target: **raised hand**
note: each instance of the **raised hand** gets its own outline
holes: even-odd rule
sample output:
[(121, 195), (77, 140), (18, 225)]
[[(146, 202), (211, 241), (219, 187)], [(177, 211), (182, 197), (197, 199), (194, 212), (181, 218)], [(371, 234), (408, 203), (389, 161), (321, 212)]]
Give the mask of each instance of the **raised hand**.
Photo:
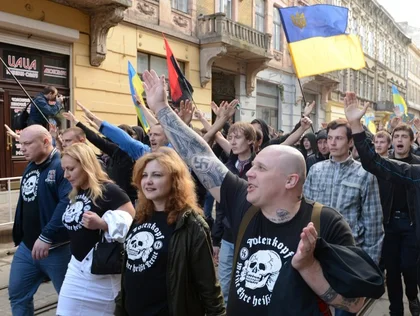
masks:
[(156, 114), (162, 109), (169, 106), (167, 99), (167, 91), (166, 87), (165, 76), (158, 77), (158, 76), (154, 70), (149, 71), (145, 71), (143, 74), (144, 84), (144, 88), (146, 93), (147, 101), (149, 108)]
[(185, 100), (187, 101), (181, 101), (180, 104), (180, 109), (177, 113), (184, 122), (185, 123), (188, 125), (189, 125), (192, 119), (194, 111), (192, 104), (193, 103), (189, 100)]
[(352, 125), (356, 125), (360, 124), (361, 119), (365, 114), (369, 105), (368, 101), (364, 105), (362, 109), (359, 109), (359, 103), (355, 93), (353, 92), (347, 92), (345, 97), (344, 100), (344, 104), (345, 114), (347, 119), (351, 126)]
[(292, 259), (292, 265), (295, 269), (299, 271), (309, 267), (315, 262), (314, 252), (318, 235), (318, 234), (312, 222), (310, 222), (302, 231), (300, 235), (301, 240), (300, 241), (296, 252)]
[(305, 131), (309, 129), (311, 127), (312, 123), (311, 119), (308, 117), (302, 117), (300, 121), (301, 125), (301, 126)]
[(217, 116), (219, 118), (223, 118), (228, 120), (228, 119), (234, 115), (236, 111), (236, 107), (239, 102), (237, 99), (235, 99), (229, 103), (225, 102), (227, 101), (222, 102), (219, 108)]
[(313, 102), (309, 103), (308, 101), (306, 105), (306, 107), (305, 105), (303, 116), (305, 116), (309, 117), (309, 116), (312, 112), (315, 105), (316, 104), (314, 100)]
[(80, 106), (80, 108), (85, 114), (89, 119), (93, 120), (95, 119), (95, 115), (88, 109), (81, 104), (82, 103), (76, 100), (76, 103), (79, 108)]
[(16, 133), (6, 124), (4, 124), (5, 130), (6, 128), (6, 133), (9, 135), (17, 141), (19, 141), (20, 136)]
[(402, 122), (402, 118), (397, 116), (391, 119), (390, 124), (391, 130), (393, 130)]
[(201, 121), (204, 117), (204, 113), (199, 109), (196, 109), (194, 113), (194, 117), (199, 120)]
[[(213, 100), (211, 103), (211, 108), (213, 112), (217, 117), (219, 112), (219, 107)], [(227, 101), (222, 101), (220, 105), (221, 106)]]
[(415, 118), (413, 121), (413, 123), (415, 127), (419, 132), (420, 130), (420, 118)]
[(74, 115), (74, 114), (69, 111), (68, 112), (64, 112), (63, 111), (62, 116), (65, 118), (73, 124), (75, 125), (79, 122)]
[(88, 125), (92, 127), (98, 131), (99, 131), (99, 126), (93, 121), (87, 117), (85, 116), (83, 116), (83, 117)]

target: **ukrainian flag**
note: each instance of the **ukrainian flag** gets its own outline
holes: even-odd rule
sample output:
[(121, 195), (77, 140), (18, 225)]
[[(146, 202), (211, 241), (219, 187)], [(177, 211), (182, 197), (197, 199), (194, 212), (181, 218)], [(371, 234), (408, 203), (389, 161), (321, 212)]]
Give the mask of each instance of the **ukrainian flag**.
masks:
[(145, 104), (142, 95), (144, 91), (143, 84), (143, 83), (140, 78), (136, 71), (130, 62), (128, 62), (128, 70), (129, 82), (130, 90), (133, 102), (135, 106), (136, 112), (139, 120), (146, 134), (149, 131), (150, 127), (141, 108), (137, 105), (136, 94), (143, 105)]
[(404, 99), (403, 98), (400, 94), (396, 86), (394, 85), (392, 85), (392, 90), (394, 107), (398, 107), (400, 111), (401, 114), (403, 114), (407, 115), (407, 106)]
[(329, 5), (315, 5), (305, 7), (297, 7), (279, 8), (281, 18), (290, 51), (298, 78), (329, 72), (342, 69), (352, 68), (357, 70), (365, 67), (365, 61), (363, 52), (357, 35), (350, 35), (345, 33), (348, 21), (348, 8)]

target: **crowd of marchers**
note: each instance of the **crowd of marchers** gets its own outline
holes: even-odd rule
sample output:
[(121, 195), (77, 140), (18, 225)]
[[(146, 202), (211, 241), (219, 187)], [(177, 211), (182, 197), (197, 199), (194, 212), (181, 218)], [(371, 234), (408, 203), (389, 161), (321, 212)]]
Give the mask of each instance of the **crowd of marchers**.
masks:
[[(420, 274), (418, 270), (420, 227), (420, 172), (420, 157), (416, 155), (419, 136), (399, 118), (391, 119), (389, 129), (372, 134), (360, 122), (369, 104), (360, 105), (354, 93), (347, 93), (345, 99), (345, 118), (332, 121), (315, 133), (308, 132), (312, 124), (310, 116), (315, 103), (307, 104), (301, 119), (291, 132), (276, 131), (260, 118), (250, 122), (232, 122), (239, 104), (237, 100), (210, 105), (216, 118), (211, 125), (202, 113), (187, 100), (177, 106), (168, 104), (165, 80), (153, 71), (143, 73), (147, 104), (138, 103), (150, 127), (147, 133), (140, 127), (123, 124), (115, 126), (94, 114), (81, 103), (76, 102), (86, 119), (84, 124), (70, 112), (61, 113), (72, 127), (62, 130), (42, 117), (54, 118), (59, 112), (56, 88), (49, 86), (34, 100), (40, 106), (31, 108), (27, 127), (17, 134), (6, 126), (7, 133), (20, 142), (23, 155), (29, 163), (23, 174), (13, 230), (13, 238), (17, 248), (10, 270), (9, 297), (13, 316), (34, 315), (33, 296), (44, 279), (50, 279), (58, 294), (57, 315), (201, 316), (234, 315), (355, 315), (369, 299), (381, 298), (387, 286), (390, 316), (404, 316), (403, 281), (411, 315), (420, 316), (418, 293)], [(412, 122), (420, 131), (420, 118)]]

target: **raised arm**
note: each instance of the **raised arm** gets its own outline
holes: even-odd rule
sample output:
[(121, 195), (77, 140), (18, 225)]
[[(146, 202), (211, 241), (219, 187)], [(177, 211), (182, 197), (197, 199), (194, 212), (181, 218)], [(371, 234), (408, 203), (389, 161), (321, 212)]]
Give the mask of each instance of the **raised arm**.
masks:
[(382, 179), (388, 181), (392, 181), (398, 184), (409, 185), (420, 185), (420, 166), (416, 165), (412, 165), (399, 161), (383, 158), (375, 152), (374, 146), (371, 140), (367, 136), (360, 121), (365, 113), (369, 105), (367, 102), (362, 109), (359, 109), (359, 105), (355, 93), (349, 92), (346, 95), (344, 102), (345, 106), (345, 113), (352, 130), (354, 142), (357, 149), (364, 169)]
[(157, 124), (158, 122), (156, 118), (150, 110), (141, 102), (139, 97), (136, 95), (135, 95), (138, 106), (141, 108), (144, 114), (146, 120), (150, 127), (151, 127)]
[(216, 157), (206, 141), (186, 125), (170, 107), (167, 100), (164, 75), (160, 79), (153, 70), (150, 72), (146, 71), (143, 75), (145, 89), (149, 106), (157, 115), (158, 120), (164, 129), (165, 133), (173, 147), (188, 165), (193, 170), (204, 187), (214, 196), (217, 201), (220, 201), (220, 187), (228, 171), (221, 161)]
[(282, 144), (283, 145), (287, 145), (291, 146), (293, 145), (300, 140), (301, 137), (307, 129), (309, 129), (312, 124), (312, 121), (307, 117), (302, 117), (300, 121), (300, 126), (296, 131), (289, 135), (286, 139)]
[(77, 100), (77, 105), (82, 109), (87, 117), (93, 121), (96, 125), (100, 127), (100, 132), (107, 137), (114, 143), (118, 145), (120, 149), (127, 153), (130, 157), (136, 160), (146, 153), (150, 151), (150, 147), (146, 145), (139, 141), (135, 140), (131, 137), (123, 130), (101, 119), (92, 113), (79, 102)]

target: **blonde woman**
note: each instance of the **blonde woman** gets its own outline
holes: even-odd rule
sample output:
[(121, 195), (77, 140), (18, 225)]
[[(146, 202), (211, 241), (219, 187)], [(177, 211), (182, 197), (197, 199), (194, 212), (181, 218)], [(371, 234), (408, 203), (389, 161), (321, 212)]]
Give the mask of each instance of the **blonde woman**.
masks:
[(64, 177), (72, 184), (72, 190), (69, 195), (70, 201), (63, 215), (62, 220), (69, 233), (72, 256), (58, 300), (57, 315), (65, 316), (92, 315), (112, 315), (115, 308), (114, 300), (120, 289), (120, 275), (95, 275), (91, 273), (92, 256), (94, 245), (100, 241), (100, 231), (104, 232), (105, 239), (123, 242), (131, 224), (135, 211), (127, 194), (111, 181), (103, 171), (92, 149), (82, 143), (77, 143), (66, 148), (62, 154), (61, 164), (64, 171)]
[(133, 181), (138, 190), (138, 203), (134, 222), (128, 234), (125, 245), (126, 255), (125, 268), (123, 272), (122, 295), (115, 315), (144, 316), (206, 316), (226, 315), (220, 286), (216, 278), (212, 257), (212, 246), (208, 227), (197, 204), (194, 183), (186, 166), (173, 149), (161, 147), (158, 151), (145, 155), (136, 162), (133, 173)]

